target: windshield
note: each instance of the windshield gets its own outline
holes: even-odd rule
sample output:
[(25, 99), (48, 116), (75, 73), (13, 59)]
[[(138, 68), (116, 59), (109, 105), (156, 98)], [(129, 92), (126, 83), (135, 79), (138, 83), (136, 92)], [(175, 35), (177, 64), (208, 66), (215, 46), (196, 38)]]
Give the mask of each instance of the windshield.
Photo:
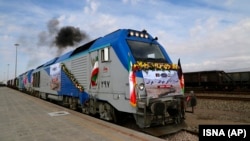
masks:
[(161, 62), (165, 62), (166, 60), (159, 47), (157, 44), (145, 43), (146, 42), (133, 41), (129, 40), (127, 41), (133, 55), (136, 61), (144, 61)]

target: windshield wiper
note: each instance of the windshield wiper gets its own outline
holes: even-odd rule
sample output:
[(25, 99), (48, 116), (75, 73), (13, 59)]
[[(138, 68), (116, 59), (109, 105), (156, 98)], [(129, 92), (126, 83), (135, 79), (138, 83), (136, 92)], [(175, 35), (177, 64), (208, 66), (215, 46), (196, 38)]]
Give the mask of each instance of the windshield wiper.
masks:
[(163, 58), (136, 58), (136, 60), (140, 61), (144, 61), (157, 62), (165, 62), (167, 61)]
[(156, 62), (154, 61), (159, 62), (163, 62), (167, 61), (163, 58), (148, 58), (145, 60), (149, 61), (153, 61)]
[(136, 58), (136, 60), (142, 61), (146, 61), (148, 59), (146, 58)]

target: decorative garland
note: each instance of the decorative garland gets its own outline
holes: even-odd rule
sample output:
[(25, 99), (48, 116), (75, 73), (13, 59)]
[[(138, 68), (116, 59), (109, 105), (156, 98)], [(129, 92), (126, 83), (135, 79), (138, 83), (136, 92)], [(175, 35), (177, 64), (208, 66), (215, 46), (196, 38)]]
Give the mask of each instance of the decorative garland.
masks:
[(132, 69), (133, 71), (146, 70), (178, 70), (178, 68), (179, 68), (177, 64), (171, 64), (163, 63), (159, 63), (147, 62), (137, 61), (134, 65), (133, 63)]
[(78, 88), (81, 92), (84, 91), (84, 87), (80, 84), (71, 72), (69, 71), (64, 63), (61, 63), (62, 68), (65, 73), (70, 79), (74, 84), (76, 88)]

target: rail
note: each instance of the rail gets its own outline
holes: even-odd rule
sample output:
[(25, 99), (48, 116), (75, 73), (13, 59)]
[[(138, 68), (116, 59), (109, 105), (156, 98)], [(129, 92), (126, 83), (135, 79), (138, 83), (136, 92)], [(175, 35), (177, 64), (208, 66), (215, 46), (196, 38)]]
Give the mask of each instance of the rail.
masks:
[(196, 94), (196, 97), (199, 99), (210, 99), (225, 100), (229, 100), (244, 101), (250, 101), (250, 96), (245, 96), (243, 95), (244, 96), (240, 95), (242, 96), (236, 95), (224, 95), (226, 94), (222, 95), (214, 95), (216, 94), (212, 95), (206, 95)]

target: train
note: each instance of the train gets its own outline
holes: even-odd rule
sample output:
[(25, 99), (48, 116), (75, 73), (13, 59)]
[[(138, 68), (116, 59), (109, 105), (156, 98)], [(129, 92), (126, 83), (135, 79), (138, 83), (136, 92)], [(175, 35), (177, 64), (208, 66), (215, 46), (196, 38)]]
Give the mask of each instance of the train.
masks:
[(94, 115), (98, 115), (100, 119), (111, 121), (118, 122), (124, 119), (126, 114), (133, 117), (137, 125), (141, 128), (147, 128), (157, 126), (172, 124), (181, 124), (185, 119), (185, 99), (182, 82), (183, 83), (181, 66), (177, 63), (173, 63), (163, 46), (158, 42), (158, 38), (151, 35), (145, 30), (140, 31), (132, 29), (119, 29), (102, 37), (97, 38), (62, 55), (54, 58), (35, 68), (27, 71), (12, 79), (7, 82), (8, 86), (38, 97), (42, 99), (55, 101), (74, 110), (79, 108), (84, 114)]
[(234, 89), (235, 91), (250, 92), (250, 71), (245, 70), (247, 71), (231, 72), (227, 72), (228, 76), (232, 78), (234, 85)]
[(209, 92), (213, 91), (236, 92), (250, 92), (250, 71), (230, 72), (226, 72), (222, 70), (208, 70), (206, 71), (188, 72), (184, 72), (185, 84), (185, 88), (186, 92), (194, 90), (195, 91), (200, 91), (198, 92), (204, 91)]

